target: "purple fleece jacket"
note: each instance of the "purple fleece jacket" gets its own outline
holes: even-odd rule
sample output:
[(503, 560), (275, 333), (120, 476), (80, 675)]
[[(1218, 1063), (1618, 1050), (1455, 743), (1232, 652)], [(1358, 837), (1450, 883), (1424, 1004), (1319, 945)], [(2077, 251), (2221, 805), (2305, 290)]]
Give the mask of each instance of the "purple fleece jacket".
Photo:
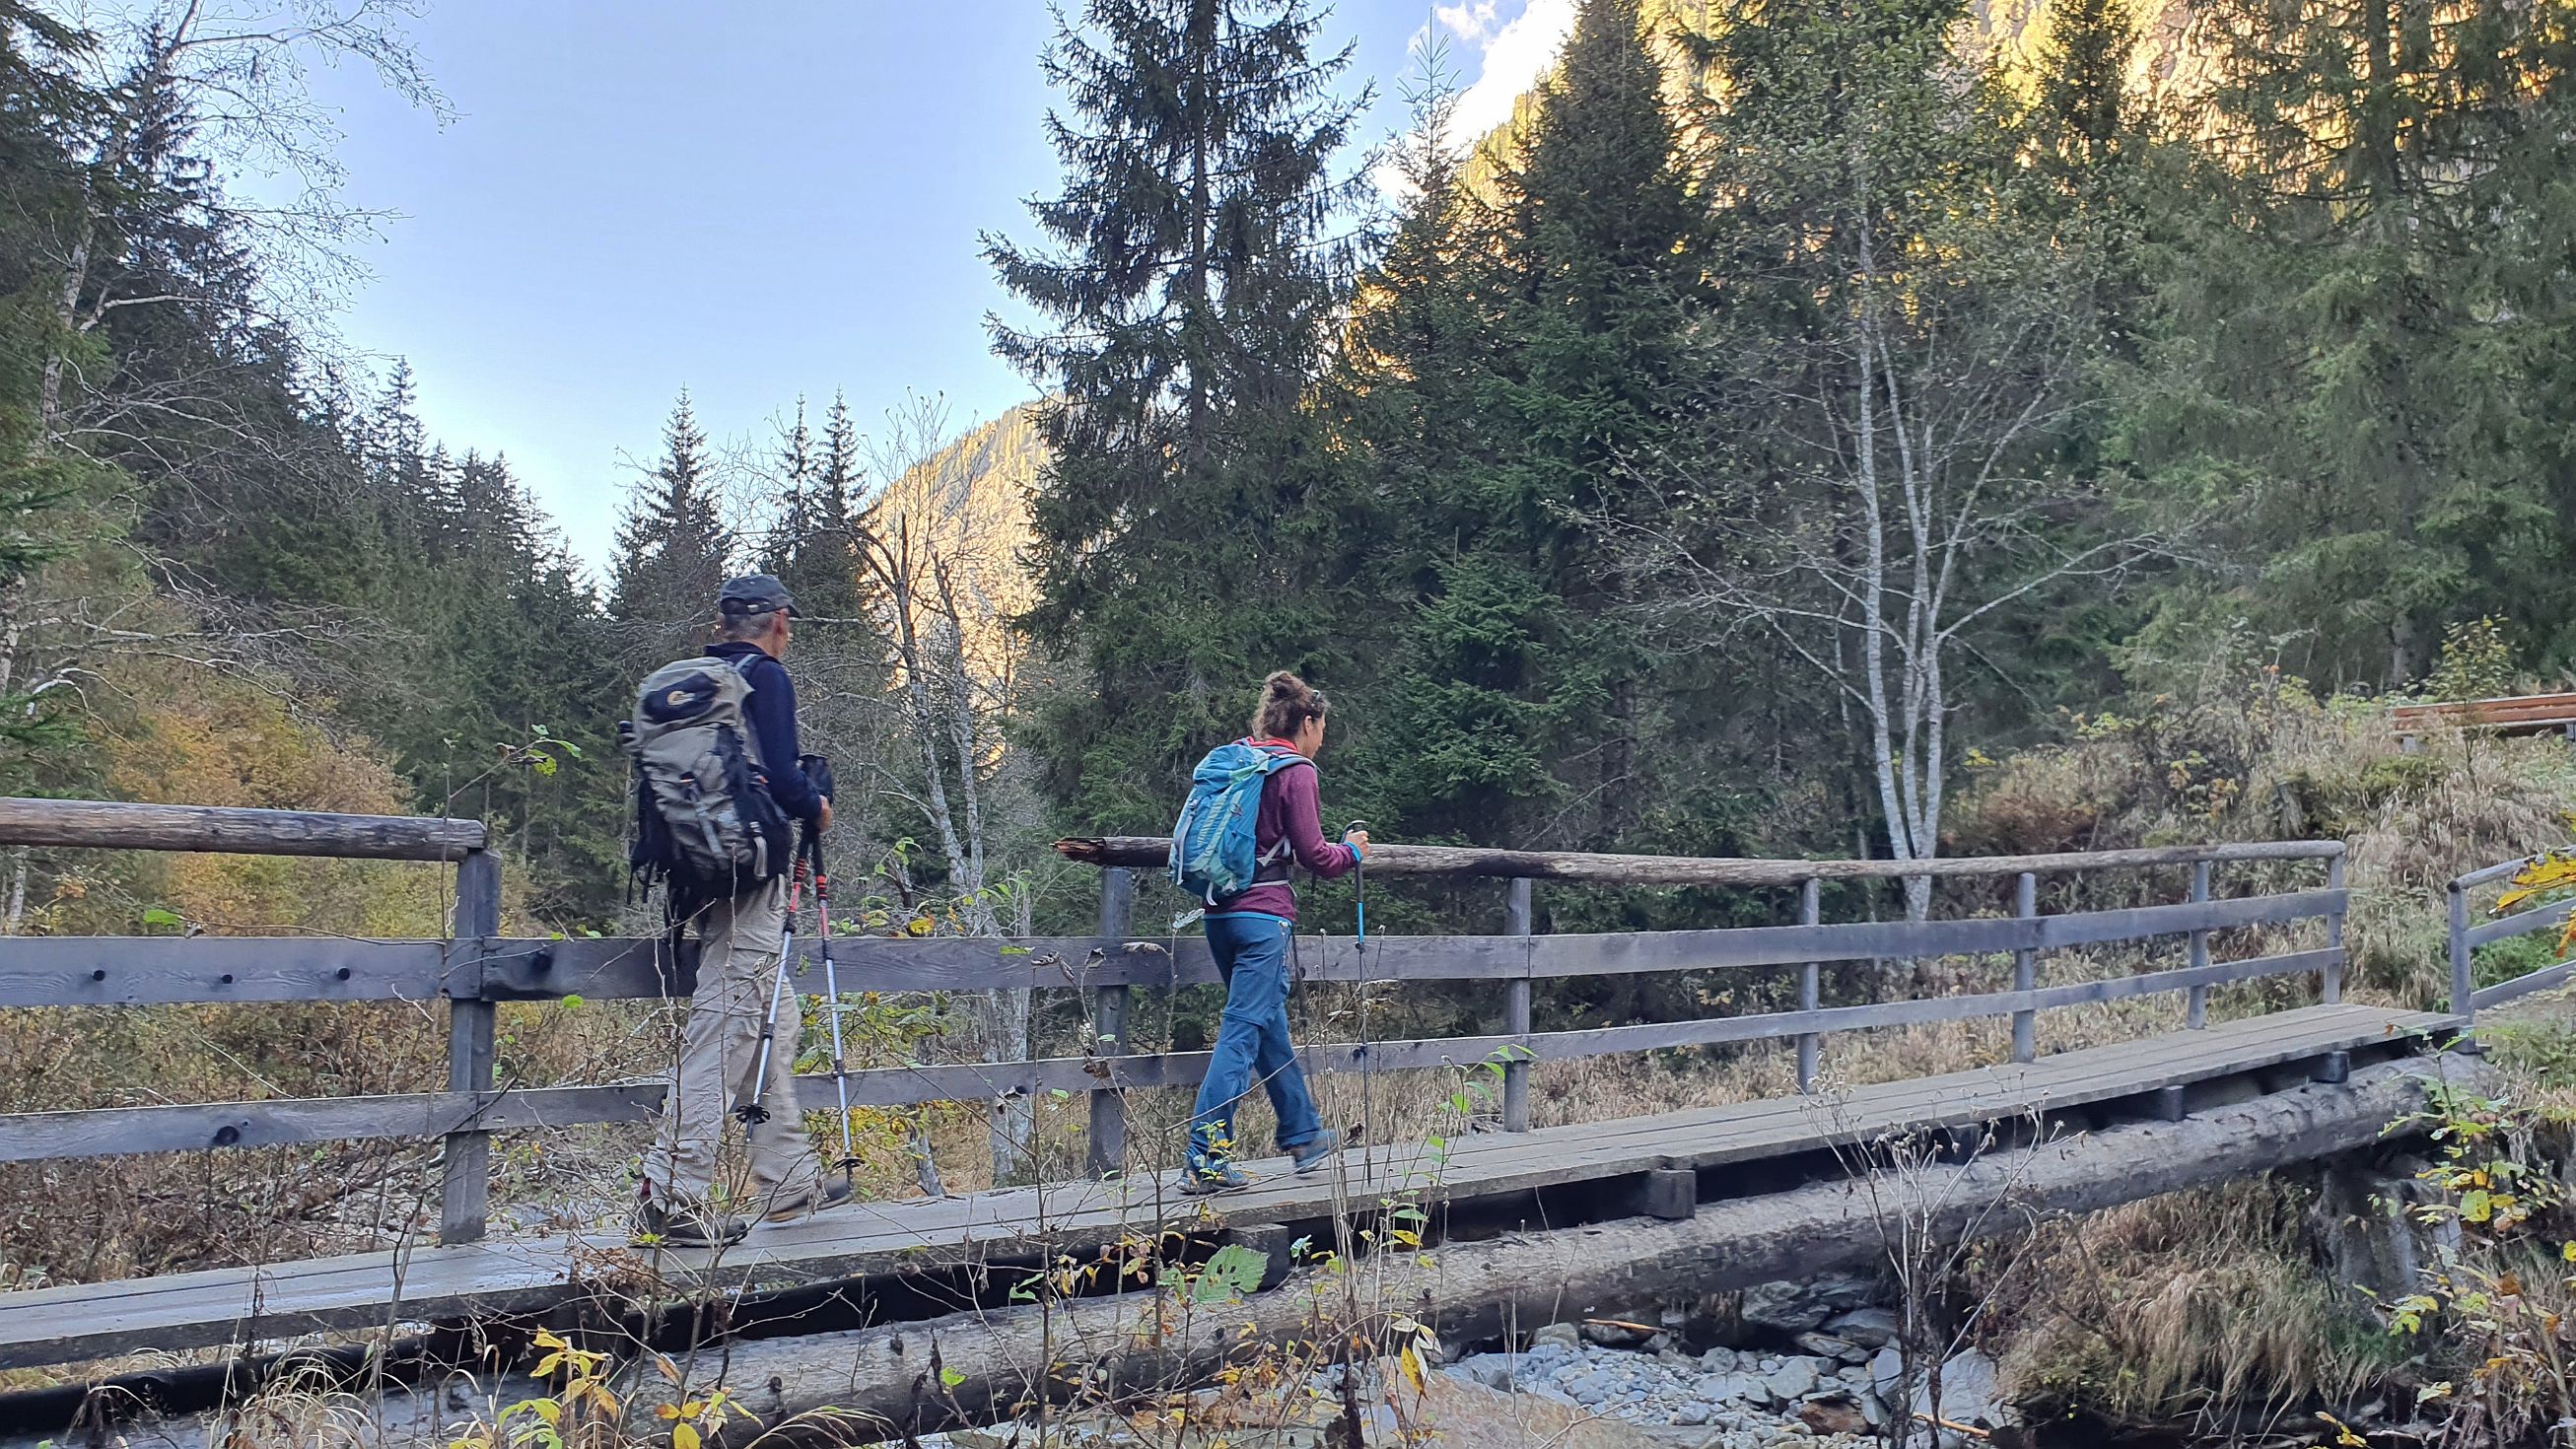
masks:
[[(1319, 879), (1335, 879), (1349, 872), (1358, 859), (1351, 847), (1325, 840), (1321, 829), (1317, 771), (1310, 765), (1292, 765), (1279, 768), (1266, 779), (1256, 822), (1256, 852), (1264, 857), (1284, 838), (1296, 862)], [(1219, 914), (1263, 913), (1294, 921), (1298, 912), (1295, 894), (1289, 881), (1261, 883), (1224, 903)], [(1244, 742), (1258, 748), (1288, 750), (1287, 741), (1254, 737)]]

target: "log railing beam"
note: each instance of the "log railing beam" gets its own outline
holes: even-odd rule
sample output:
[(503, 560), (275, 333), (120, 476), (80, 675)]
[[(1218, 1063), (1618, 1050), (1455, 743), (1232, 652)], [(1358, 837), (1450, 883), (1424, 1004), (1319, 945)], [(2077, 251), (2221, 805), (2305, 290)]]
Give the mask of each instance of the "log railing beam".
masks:
[(30, 846), (455, 862), (488, 845), (488, 829), (478, 820), (336, 814), (297, 811), (0, 797), (0, 846)]

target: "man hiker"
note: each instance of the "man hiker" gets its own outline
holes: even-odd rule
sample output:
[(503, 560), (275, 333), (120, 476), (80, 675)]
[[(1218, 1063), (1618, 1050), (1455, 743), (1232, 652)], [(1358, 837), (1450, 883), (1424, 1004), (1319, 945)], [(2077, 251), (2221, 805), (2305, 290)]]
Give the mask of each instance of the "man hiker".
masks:
[(1290, 1039), (1287, 1003), (1292, 983), (1288, 957), (1297, 909), (1289, 861), (1326, 880), (1344, 875), (1360, 862), (1370, 846), (1366, 831), (1355, 830), (1340, 844), (1322, 835), (1315, 757), (1324, 742), (1328, 699), (1292, 673), (1279, 670), (1265, 679), (1248, 738), (1212, 751), (1199, 767), (1174, 838), (1172, 879), (1208, 901), (1203, 928), (1228, 993), (1216, 1041), (1193, 1111), (1182, 1191), (1195, 1195), (1238, 1191), (1252, 1182), (1237, 1166), (1236, 1109), (1257, 1084), (1266, 1090), (1276, 1116), (1276, 1140), (1300, 1175), (1318, 1170), (1342, 1147), (1341, 1134), (1323, 1125)]
[[(770, 575), (750, 575), (724, 584), (717, 599), (721, 639), (701, 657), (664, 666), (645, 681), (637, 713), (639, 860), (649, 855), (671, 892), (675, 926), (693, 929), (701, 948), (676, 1076), (644, 1163), (633, 1225), (638, 1237), (686, 1247), (737, 1242), (751, 1227), (718, 1193), (718, 1147), (728, 1114), (745, 1119), (750, 1193), (742, 1205), (777, 1223), (843, 1202), (851, 1191), (845, 1179), (826, 1178), (803, 1128), (792, 1079), (801, 1018), (792, 989), (781, 982), (796, 854), (788, 830), (827, 831), (833, 808), (800, 766), (795, 690), (783, 665), (798, 613), (786, 588)], [(771, 1030), (765, 1079), (756, 1082), (765, 1028)]]

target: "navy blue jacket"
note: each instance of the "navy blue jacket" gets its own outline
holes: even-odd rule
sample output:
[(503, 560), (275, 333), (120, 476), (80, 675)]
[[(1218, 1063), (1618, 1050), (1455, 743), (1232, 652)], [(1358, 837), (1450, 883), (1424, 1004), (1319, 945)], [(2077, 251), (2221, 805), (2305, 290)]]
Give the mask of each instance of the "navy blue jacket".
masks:
[(790, 819), (811, 822), (819, 815), (822, 798), (800, 768), (795, 689), (783, 665), (750, 641), (727, 641), (716, 644), (707, 652), (735, 664), (752, 688), (744, 707), (771, 795)]

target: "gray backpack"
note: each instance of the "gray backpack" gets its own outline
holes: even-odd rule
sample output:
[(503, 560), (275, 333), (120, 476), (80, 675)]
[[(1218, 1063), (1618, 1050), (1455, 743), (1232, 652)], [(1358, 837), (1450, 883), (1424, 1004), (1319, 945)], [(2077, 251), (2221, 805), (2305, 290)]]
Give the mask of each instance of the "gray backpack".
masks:
[(647, 887), (657, 878), (669, 882), (677, 896), (729, 896), (786, 873), (793, 861), (792, 827), (768, 789), (743, 707), (752, 688), (737, 665), (719, 657), (701, 656), (672, 662), (650, 673), (639, 688), (634, 716), (622, 732), (634, 766), (635, 837), (629, 863)]

